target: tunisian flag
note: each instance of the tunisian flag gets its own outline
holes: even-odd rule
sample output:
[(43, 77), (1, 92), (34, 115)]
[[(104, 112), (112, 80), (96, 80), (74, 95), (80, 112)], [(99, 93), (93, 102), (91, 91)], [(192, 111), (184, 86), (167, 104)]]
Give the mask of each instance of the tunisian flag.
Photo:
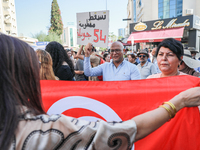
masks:
[[(45, 110), (48, 114), (55, 114), (62, 113), (66, 115), (82, 119), (91, 120), (102, 119), (108, 121), (117, 121), (130, 119), (137, 115), (144, 113), (151, 110), (155, 109), (164, 102), (169, 100), (182, 91), (200, 85), (200, 79), (192, 76), (181, 76), (183, 75), (165, 78), (151, 79), (129, 81), (81, 81), (41, 81), (42, 98)], [(198, 107), (194, 107), (190, 108), (185, 108), (178, 112), (175, 117), (150, 135), (139, 141), (134, 144), (134, 149), (137, 150), (200, 150), (200, 115)]]

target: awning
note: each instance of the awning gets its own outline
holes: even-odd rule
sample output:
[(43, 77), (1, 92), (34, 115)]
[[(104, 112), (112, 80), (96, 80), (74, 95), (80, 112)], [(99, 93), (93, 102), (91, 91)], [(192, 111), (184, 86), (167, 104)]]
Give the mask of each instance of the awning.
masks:
[(132, 37), (134, 38), (134, 43), (149, 42), (160, 42), (165, 39), (168, 38), (173, 38), (179, 41), (181, 41), (181, 39), (183, 36), (184, 27), (180, 27), (182, 28), (165, 29), (159, 30), (143, 31), (137, 32), (133, 32), (129, 37), (127, 41), (127, 43), (131, 43)]

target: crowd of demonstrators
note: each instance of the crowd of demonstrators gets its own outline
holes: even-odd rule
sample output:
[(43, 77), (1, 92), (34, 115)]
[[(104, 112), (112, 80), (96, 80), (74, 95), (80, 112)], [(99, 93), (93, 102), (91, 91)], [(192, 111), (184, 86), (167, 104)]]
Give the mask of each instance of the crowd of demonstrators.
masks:
[(132, 80), (136, 80), (141, 78), (140, 75), (139, 71), (136, 66), (136, 65), (130, 63), (123, 58), (123, 47), (122, 43), (117, 41), (117, 42), (112, 43), (110, 49), (111, 58), (112, 58), (111, 62), (105, 62), (105, 63), (98, 66), (92, 68), (90, 62), (90, 54), (93, 48), (93, 45), (90, 43), (87, 44), (85, 48), (84, 68), (84, 72), (86, 76), (103, 76), (103, 81), (113, 81)]
[(74, 70), (74, 66), (71, 59), (69, 57), (64, 49), (64, 47), (59, 43), (54, 41), (49, 43), (48, 44), (45, 49), (51, 56), (53, 61), (53, 70), (55, 75), (61, 80), (66, 80), (73, 81), (74, 79), (74, 74), (75, 76)]
[[(0, 132), (1, 130), (0, 139), (0, 149), (4, 150), (11, 149), (83, 149), (87, 148), (88, 150), (95, 149), (110, 149), (109, 141), (112, 136), (117, 135), (118, 142), (121, 143), (120, 149), (129, 149), (132, 147), (133, 143), (145, 137), (154, 131), (174, 117), (178, 111), (185, 107), (191, 107), (200, 105), (200, 92), (199, 94), (200, 87), (192, 88), (181, 93), (169, 100), (169, 102), (162, 105), (158, 108), (135, 117), (127, 121), (117, 123), (117, 122), (108, 123), (102, 120), (102, 121), (93, 122), (85, 121), (59, 114), (50, 116), (46, 114), (43, 109), (41, 97), (39, 65), (38, 59), (34, 50), (26, 43), (16, 38), (2, 34), (0, 34), (0, 65), (1, 63), (0, 72), (0, 84), (1, 82), (0, 91), (1, 91), (0, 96), (1, 107), (0, 112)], [(117, 141), (115, 140), (112, 146), (116, 147), (119, 146)], [(54, 44), (58, 44), (56, 43), (51, 43), (46, 50), (53, 52), (48, 48)], [(89, 51), (90, 47), (88, 47), (86, 56), (89, 56)], [(122, 131), (125, 136), (118, 136)]]
[[(178, 75), (186, 75), (186, 74), (195, 76), (200, 78), (200, 74), (198, 70), (200, 67), (200, 61), (195, 57), (197, 52), (194, 47), (189, 47), (188, 50), (183, 51), (183, 46), (180, 42), (172, 38), (169, 38), (164, 40), (156, 47), (151, 50), (146, 48), (142, 49), (137, 52), (126, 49), (127, 53), (126, 52), (127, 60), (124, 56), (124, 51), (122, 43), (118, 41), (113, 43), (112, 44), (109, 50), (105, 51), (104, 55), (99, 55), (96, 51), (95, 47), (90, 43), (86, 44), (85, 50), (83, 44), (77, 52), (67, 48), (65, 52), (62, 45), (56, 42), (51, 42), (47, 45), (46, 49), (46, 53), (49, 52), (54, 62), (52, 63), (51, 58), (45, 58), (46, 62), (41, 61), (41, 79), (44, 80), (67, 80), (74, 81), (72, 80), (81, 81), (113, 81), (130, 80), (134, 80), (150, 78), (157, 78)], [(42, 55), (49, 56), (40, 50), (38, 51), (38, 56), (44, 54)], [(53, 72), (49, 69), (47, 69), (47, 65), (49, 68), (53, 63)], [(136, 68), (130, 64), (134, 64), (138, 67)], [(102, 63), (107, 62), (104, 64)]]
[(150, 62), (147, 60), (149, 57), (149, 55), (147, 51), (145, 50), (140, 50), (140, 51), (137, 55), (139, 58), (140, 62), (137, 66), (139, 70), (141, 75), (141, 79), (146, 79), (149, 75), (156, 74), (157, 74), (157, 70), (154, 64)]
[(58, 80), (58, 79), (55, 75), (53, 71), (52, 64), (52, 59), (49, 53), (46, 51), (39, 49), (35, 51), (37, 52), (36, 53), (39, 61), (40, 67), (40, 80)]
[(179, 65), (179, 71), (193, 76), (200, 77), (200, 73), (194, 70), (196, 69), (193, 68), (198, 68), (200, 65), (200, 61), (192, 58), (191, 52), (190, 51), (185, 49), (184, 52), (183, 58)]

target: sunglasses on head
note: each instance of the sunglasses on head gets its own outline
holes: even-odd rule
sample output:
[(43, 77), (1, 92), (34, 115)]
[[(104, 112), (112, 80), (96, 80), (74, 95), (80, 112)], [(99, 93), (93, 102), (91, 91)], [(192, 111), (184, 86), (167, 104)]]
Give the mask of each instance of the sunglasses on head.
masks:
[(145, 58), (147, 56), (145, 55), (139, 55), (140, 59), (141, 57)]

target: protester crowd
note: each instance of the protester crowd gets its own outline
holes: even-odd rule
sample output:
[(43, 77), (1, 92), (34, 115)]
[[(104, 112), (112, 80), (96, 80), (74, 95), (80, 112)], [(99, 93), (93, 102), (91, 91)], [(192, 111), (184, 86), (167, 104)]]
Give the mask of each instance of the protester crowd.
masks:
[[(43, 108), (41, 96), (40, 79), (61, 80), (68, 80), (73, 81), (75, 74), (90, 76), (103, 76), (103, 81), (122, 80), (136, 80), (156, 72), (156, 68), (153, 63), (147, 61), (149, 54), (142, 49), (137, 55), (140, 61), (140, 67), (123, 59), (123, 45), (119, 42), (114, 42), (110, 47), (111, 62), (103, 62), (100, 56), (96, 54), (95, 49), (91, 43), (88, 43), (83, 50), (83, 45), (75, 56), (75, 68), (70, 53), (69, 55), (62, 45), (56, 42), (50, 42), (46, 47), (45, 51), (41, 50), (34, 51), (28, 44), (16, 38), (2, 34), (0, 34), (0, 87), (0, 121), (0, 149), (4, 150), (11, 149), (77, 149), (131, 149), (133, 143), (147, 136), (174, 117), (180, 117), (176, 113), (184, 107), (192, 107), (200, 105), (200, 87), (191, 88), (177, 95), (168, 101), (163, 103), (160, 107), (135, 117), (127, 121), (119, 122), (112, 122), (108, 123), (102, 120), (96, 122), (92, 122), (81, 120), (60, 114), (50, 116), (46, 114)], [(188, 58), (184, 59), (183, 50), (181, 43), (173, 39), (167, 39), (158, 46), (156, 53), (158, 65), (161, 72), (158, 77), (181, 75), (178, 69), (180, 62), (184, 61), (185, 65), (192, 69), (188, 62)], [(98, 66), (96, 64), (96, 57), (98, 57)], [(83, 60), (79, 64), (77, 60)], [(147, 72), (141, 69), (146, 68)]]
[[(113, 81), (132, 80), (136, 80), (152, 78), (156, 78), (172, 76), (181, 75), (190, 75), (200, 77), (200, 58), (195, 57), (198, 52), (195, 48), (191, 47), (184, 49), (182, 43), (172, 38), (169, 38), (162, 41), (158, 46), (151, 49), (139, 49), (138, 52), (128, 50), (124, 51), (124, 47), (120, 41), (114, 42), (111, 46), (109, 50), (107, 50), (101, 55), (98, 53), (92, 43), (88, 43), (87, 45), (83, 45), (76, 51), (72, 49), (66, 49), (60, 44), (56, 42), (51, 42), (47, 45), (44, 53), (47, 58), (44, 59), (39, 52), (42, 53), (42, 50), (37, 50), (36, 52), (41, 63), (41, 80), (58, 80), (81, 81)], [(46, 65), (48, 59), (49, 65)], [(42, 59), (46, 60), (45, 63)], [(52, 65), (53, 69), (50, 69)]]

